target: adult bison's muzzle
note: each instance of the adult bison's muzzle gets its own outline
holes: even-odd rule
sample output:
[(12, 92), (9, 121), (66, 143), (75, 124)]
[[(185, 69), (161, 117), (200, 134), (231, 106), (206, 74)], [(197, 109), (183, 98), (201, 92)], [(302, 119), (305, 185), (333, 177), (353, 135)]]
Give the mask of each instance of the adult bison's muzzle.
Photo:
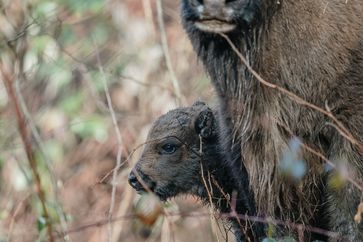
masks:
[(199, 0), (183, 0), (182, 2), (184, 27), (189, 28), (196, 29), (203, 32), (212, 33), (226, 33), (242, 29), (247, 25), (248, 25), (254, 20), (256, 15), (259, 11), (259, 1), (249, 0)]

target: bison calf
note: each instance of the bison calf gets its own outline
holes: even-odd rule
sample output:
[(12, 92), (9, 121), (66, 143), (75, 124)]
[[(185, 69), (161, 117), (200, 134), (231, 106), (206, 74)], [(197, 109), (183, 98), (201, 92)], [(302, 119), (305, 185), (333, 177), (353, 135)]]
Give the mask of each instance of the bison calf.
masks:
[[(226, 163), (218, 138), (218, 123), (211, 109), (201, 102), (197, 102), (190, 107), (175, 109), (157, 119), (149, 132), (146, 144), (143, 152), (133, 171), (129, 174), (129, 184), (139, 192), (146, 191), (145, 187), (155, 193), (162, 201), (180, 194), (189, 194), (197, 196), (207, 203), (211, 201), (222, 214), (229, 214), (235, 209), (236, 214), (245, 215), (256, 215), (251, 192), (248, 185), (246, 172), (241, 165), (241, 161), (237, 160), (233, 163)], [(248, 222), (247, 230), (241, 226), (246, 225), (246, 221), (240, 221), (235, 217), (228, 218), (233, 227), (237, 241), (244, 241), (247, 237), (252, 241), (257, 241), (258, 237), (263, 235), (263, 226)], [(138, 181), (138, 177), (142, 178), (142, 182)], [(235, 203), (235, 208), (230, 207)]]

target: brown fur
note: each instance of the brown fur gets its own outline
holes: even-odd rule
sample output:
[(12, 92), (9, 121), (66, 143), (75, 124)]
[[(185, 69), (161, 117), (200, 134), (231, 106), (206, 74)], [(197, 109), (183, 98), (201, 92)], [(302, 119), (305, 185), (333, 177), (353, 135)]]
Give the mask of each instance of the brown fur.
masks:
[[(332, 112), (359, 142), (363, 140), (363, 0), (334, 0), (325, 2), (316, 0), (243, 0), (231, 1), (205, 0), (203, 5), (197, 0), (182, 0), (182, 18), (184, 26), (196, 51), (203, 62), (220, 97), (223, 135), (226, 145), (234, 152), (235, 148), (241, 153), (243, 162), (247, 169), (251, 186), (255, 196), (259, 214), (270, 216), (316, 226), (324, 227), (319, 220), (322, 216), (329, 221), (328, 229), (338, 232), (350, 241), (363, 241), (363, 228), (352, 220), (361, 197), (361, 192), (348, 183), (338, 192), (326, 186), (326, 177), (331, 175), (324, 172), (323, 163), (319, 158), (305, 150), (303, 156), (310, 169), (300, 183), (291, 183), (279, 174), (278, 165), (292, 133), (297, 136), (306, 144), (312, 146), (338, 165), (345, 165), (355, 180), (362, 180), (363, 158), (357, 147), (351, 144), (332, 127), (327, 124), (333, 121), (317, 111), (307, 108), (275, 90), (260, 84), (250, 73), (224, 39), (216, 33), (206, 33), (197, 28), (195, 22), (207, 19), (217, 19), (236, 24), (237, 28), (226, 33), (246, 58), (251, 66), (265, 79), (294, 93), (311, 103), (323, 108), (328, 105)], [(325, 202), (328, 209), (322, 208)], [(322, 215), (318, 210), (324, 210)]]
[[(147, 187), (163, 200), (181, 194), (195, 195), (208, 205), (211, 201), (220, 213), (231, 214), (232, 197), (237, 200), (235, 210), (238, 215), (257, 215), (251, 192), (248, 188), (248, 180), (244, 170), (240, 168), (241, 161), (237, 159), (234, 164), (228, 163), (223, 155), (218, 139), (217, 121), (211, 109), (200, 101), (189, 107), (175, 109), (160, 117), (155, 121), (150, 131), (142, 154), (129, 177), (130, 184), (138, 191), (144, 191), (145, 189), (135, 174), (138, 174)], [(233, 226), (237, 241), (244, 241), (247, 235), (252, 241), (256, 241), (259, 237), (263, 236), (263, 224), (256, 224), (240, 219), (240, 223), (232, 216), (229, 220)], [(173, 145), (175, 149), (171, 149), (172, 152), (166, 152), (162, 147), (171, 148), (164, 145)]]

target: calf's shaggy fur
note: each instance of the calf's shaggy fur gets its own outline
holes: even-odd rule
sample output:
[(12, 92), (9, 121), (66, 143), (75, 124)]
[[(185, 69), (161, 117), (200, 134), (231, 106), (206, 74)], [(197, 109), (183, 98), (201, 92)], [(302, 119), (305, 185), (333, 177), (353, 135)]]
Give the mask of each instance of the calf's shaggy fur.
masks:
[[(164, 200), (179, 194), (189, 194), (197, 196), (207, 203), (213, 202), (214, 207), (222, 213), (229, 215), (233, 210), (239, 215), (257, 215), (253, 201), (253, 196), (249, 188), (245, 170), (241, 166), (240, 160), (236, 159), (234, 163), (227, 163), (218, 141), (218, 123), (211, 109), (200, 101), (189, 107), (175, 109), (162, 116), (155, 121), (150, 131), (142, 154), (129, 177), (129, 183), (138, 191), (145, 191), (145, 185), (160, 198)], [(231, 216), (229, 220), (232, 225), (237, 241), (243, 241), (248, 238), (257, 241), (258, 236), (263, 236), (263, 225), (252, 223), (243, 219)], [(137, 173), (142, 180), (144, 184), (137, 179)], [(231, 207), (234, 203), (236, 207)]]

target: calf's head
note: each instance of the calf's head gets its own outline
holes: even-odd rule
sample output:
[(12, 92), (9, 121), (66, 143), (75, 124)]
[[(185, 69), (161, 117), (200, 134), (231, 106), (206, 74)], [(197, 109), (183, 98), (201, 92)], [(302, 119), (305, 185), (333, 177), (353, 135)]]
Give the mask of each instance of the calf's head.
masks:
[(149, 190), (155, 193), (162, 201), (180, 194), (196, 194), (200, 184), (201, 161), (200, 146), (200, 139), (204, 140), (206, 145), (217, 142), (217, 127), (215, 118), (211, 109), (201, 102), (197, 102), (189, 107), (175, 109), (160, 117), (154, 122), (148, 136), (141, 156), (129, 176), (129, 182), (132, 187), (139, 192)]

